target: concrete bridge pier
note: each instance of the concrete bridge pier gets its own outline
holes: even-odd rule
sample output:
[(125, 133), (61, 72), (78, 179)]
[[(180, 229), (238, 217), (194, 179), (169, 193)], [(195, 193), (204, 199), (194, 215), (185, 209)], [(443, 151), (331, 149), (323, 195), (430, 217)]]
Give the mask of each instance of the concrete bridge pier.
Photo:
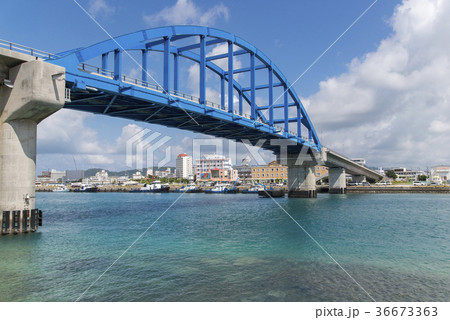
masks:
[[(37, 230), (38, 213), (35, 209), (36, 147), (37, 124), (45, 118), (57, 111), (64, 105), (65, 97), (65, 72), (64, 68), (47, 63), (30, 56), (2, 49), (0, 53), (0, 192), (0, 218), (1, 234), (28, 232)], [(9, 86), (4, 85), (6, 79)]]
[(347, 192), (346, 183), (346, 175), (345, 170), (344, 168), (336, 167), (332, 167), (330, 168), (329, 169), (329, 193), (332, 194), (344, 194)]
[(292, 157), (288, 156), (287, 162), (288, 170), (288, 197), (293, 198), (317, 198), (315, 176), (315, 172), (314, 165), (313, 161), (304, 161), (300, 164), (297, 163), (297, 157), (293, 156)]
[(363, 175), (353, 175), (352, 178), (353, 181), (357, 183), (361, 183), (366, 181), (366, 177)]

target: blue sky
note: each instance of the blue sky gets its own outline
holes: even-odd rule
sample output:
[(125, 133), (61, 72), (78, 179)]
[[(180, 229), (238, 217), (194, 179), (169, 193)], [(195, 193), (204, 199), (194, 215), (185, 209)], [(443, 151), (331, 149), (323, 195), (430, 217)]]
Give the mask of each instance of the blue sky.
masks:
[[(441, 73), (449, 67), (446, 41), (449, 31), (445, 16), (450, 12), (449, 5), (437, 0), (379, 0), (323, 57), (294, 87), (305, 105), (323, 144), (352, 157), (365, 157), (370, 165), (422, 167), (448, 162), (449, 153), (438, 145), (450, 141), (448, 93)], [(292, 83), (374, 0), (262, 1), (207, 1), (193, 0), (149, 1), (79, 0), (80, 4), (88, 10), (111, 35), (115, 36), (157, 26), (177, 24), (201, 24), (227, 31), (245, 39), (266, 54)], [(113, 169), (126, 169), (125, 158), (121, 145), (126, 134), (144, 128), (156, 130), (172, 137), (173, 152), (184, 151), (187, 139), (196, 135), (182, 131), (98, 116), (61, 111), (45, 120), (38, 128), (38, 171), (49, 168), (72, 169), (74, 155), (80, 168), (105, 167)], [(93, 44), (109, 38), (72, 0), (56, 1), (19, 1), (3, 2), (0, 17), (3, 22), (0, 31), (0, 38), (54, 53)], [(240, 156), (246, 153), (246, 148), (240, 148)], [(270, 155), (264, 154), (265, 159), (270, 160)], [(423, 152), (423, 156), (417, 156), (418, 151)], [(441, 142), (434, 146), (436, 138)]]

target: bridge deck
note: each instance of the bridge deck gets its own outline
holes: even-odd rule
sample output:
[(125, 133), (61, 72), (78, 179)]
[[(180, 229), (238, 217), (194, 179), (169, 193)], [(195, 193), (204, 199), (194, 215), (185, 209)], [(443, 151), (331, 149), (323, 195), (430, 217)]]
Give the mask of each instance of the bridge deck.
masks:
[[(240, 141), (247, 138), (254, 146), (260, 139), (266, 139), (261, 148), (272, 151), (276, 154), (279, 153), (279, 145), (270, 145), (270, 139), (283, 139), (283, 135), (277, 132), (269, 132), (268, 126), (239, 116), (230, 114), (224, 110), (199, 108), (195, 102), (175, 96), (170, 96), (188, 106), (184, 108), (174, 108), (171, 99), (159, 99), (160, 102), (144, 100), (128, 95), (122, 95), (112, 92), (89, 90), (73, 89), (73, 83), (67, 82), (66, 87), (71, 88), (71, 101), (66, 103), (64, 108), (117, 117), (143, 122), (171, 127), (233, 140)], [(302, 143), (288, 148), (291, 152), (301, 151)], [(155, 95), (160, 96), (159, 92), (155, 91)], [(261, 130), (264, 126), (266, 130)]]

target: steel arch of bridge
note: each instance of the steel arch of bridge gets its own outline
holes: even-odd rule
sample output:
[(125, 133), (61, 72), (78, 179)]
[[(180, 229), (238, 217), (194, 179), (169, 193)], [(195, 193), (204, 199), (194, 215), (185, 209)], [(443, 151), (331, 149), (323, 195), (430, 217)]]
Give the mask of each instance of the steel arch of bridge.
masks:
[[(68, 51), (46, 61), (66, 68), (66, 85), (71, 91), (71, 99), (64, 107), (68, 108), (164, 125), (231, 139), (248, 139), (253, 142), (259, 139), (288, 139), (300, 146), (304, 145), (320, 151), (321, 145), (313, 125), (297, 95), (285, 77), (272, 61), (256, 48), (244, 40), (232, 34), (213, 28), (194, 26), (171, 26), (138, 31), (101, 42), (88, 47)], [(179, 57), (199, 63), (199, 98), (179, 92)], [(148, 73), (148, 56), (151, 51), (161, 52), (163, 56), (163, 85), (152, 83)], [(215, 104), (206, 100), (206, 70), (210, 70), (221, 78), (221, 104)], [(143, 69), (141, 79), (133, 79), (123, 73), (123, 56), (138, 51), (142, 60), (137, 61)], [(250, 67), (237, 69), (233, 65), (233, 56), (248, 55), (250, 59)], [(228, 52), (214, 56), (206, 55), (207, 47), (219, 44), (227, 44)], [(256, 105), (256, 91), (262, 89), (268, 90), (268, 106)], [(255, 85), (256, 70), (267, 70), (267, 84)], [(250, 76), (250, 87), (245, 87), (238, 82), (235, 75), (247, 72)], [(274, 87), (281, 87), (283, 91), (283, 103), (274, 104)], [(101, 58), (101, 66), (88, 66), (86, 62), (96, 58)], [(214, 61), (227, 58), (227, 70), (223, 69)], [(278, 153), (279, 146), (274, 146), (267, 142), (262, 147)], [(195, 40), (191, 45), (176, 44), (181, 39)], [(250, 115), (244, 114), (243, 100), (250, 105)], [(282, 109), (283, 116), (279, 118), (274, 117), (274, 109)], [(296, 132), (289, 132), (289, 123), (295, 123)], [(108, 65), (110, 55), (113, 55), (113, 66)], [(239, 104), (235, 104), (234, 97), (237, 92)], [(302, 130), (307, 130), (307, 136), (302, 136)], [(224, 99), (228, 92), (228, 104)], [(291, 114), (294, 107), (295, 115)]]

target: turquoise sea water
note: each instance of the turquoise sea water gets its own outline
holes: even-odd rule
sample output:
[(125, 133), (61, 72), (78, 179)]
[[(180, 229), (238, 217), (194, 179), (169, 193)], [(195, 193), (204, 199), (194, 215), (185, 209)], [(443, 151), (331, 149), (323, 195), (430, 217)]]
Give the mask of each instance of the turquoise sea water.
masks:
[[(81, 301), (371, 301), (368, 296), (323, 250), (270, 199), (260, 199), (254, 194), (185, 194), (82, 296)], [(450, 301), (450, 199), (449, 195), (393, 194), (332, 195), (320, 194), (317, 199), (275, 199), (376, 301)], [(44, 225), (37, 233), (0, 237), (0, 301), (75, 301), (181, 194), (97, 193), (37, 193), (37, 206), (44, 211)]]

